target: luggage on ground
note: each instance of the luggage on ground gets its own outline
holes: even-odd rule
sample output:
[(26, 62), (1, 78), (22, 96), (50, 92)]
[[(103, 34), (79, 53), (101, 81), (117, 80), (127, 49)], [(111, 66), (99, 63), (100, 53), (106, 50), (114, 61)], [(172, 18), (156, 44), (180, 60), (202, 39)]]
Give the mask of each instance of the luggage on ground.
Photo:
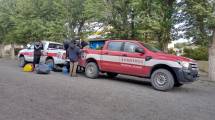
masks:
[(54, 67), (52, 63), (47, 63), (49, 64), (45, 64), (49, 67), (49, 69), (52, 71)]
[(37, 74), (49, 74), (51, 70), (50, 69), (48, 65), (44, 64), (39, 64), (35, 69)]
[(33, 72), (34, 71), (34, 67), (33, 64), (29, 64), (31, 63), (27, 64), (26, 64), (23, 69), (24, 72)]
[(65, 65), (62, 69), (63, 74), (68, 74), (69, 71)]

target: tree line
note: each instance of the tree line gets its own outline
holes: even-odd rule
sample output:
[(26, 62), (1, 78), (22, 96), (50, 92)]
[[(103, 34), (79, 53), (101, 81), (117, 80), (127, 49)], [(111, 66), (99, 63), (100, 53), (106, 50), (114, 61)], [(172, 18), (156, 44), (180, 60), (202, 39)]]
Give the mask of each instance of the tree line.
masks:
[[(24, 44), (32, 41), (45, 39), (55, 41), (61, 41), (69, 37), (77, 35), (85, 37), (92, 33), (93, 29), (85, 24), (95, 23), (102, 24), (102, 26), (111, 26), (110, 34), (106, 37), (124, 39), (136, 39), (148, 42), (156, 42), (163, 51), (167, 51), (167, 45), (172, 41), (177, 40), (180, 38), (191, 40), (193, 44), (195, 44), (210, 48), (209, 51), (209, 61), (215, 61), (215, 18), (215, 0), (0, 0), (0, 44), (11, 43), (19, 43)], [(211, 62), (210, 63), (212, 68), (215, 72), (215, 65)]]

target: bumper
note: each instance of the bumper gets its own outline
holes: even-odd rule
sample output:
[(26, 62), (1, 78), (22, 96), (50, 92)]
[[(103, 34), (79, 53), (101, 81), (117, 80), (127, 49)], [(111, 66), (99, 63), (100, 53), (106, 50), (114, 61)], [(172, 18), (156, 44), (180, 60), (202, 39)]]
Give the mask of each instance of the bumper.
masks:
[(199, 70), (185, 69), (175, 69), (175, 71), (178, 82), (182, 84), (192, 82), (197, 81), (199, 76), (198, 71)]
[(65, 59), (54, 58), (55, 62), (55, 64), (60, 65), (64, 65), (66, 61)]

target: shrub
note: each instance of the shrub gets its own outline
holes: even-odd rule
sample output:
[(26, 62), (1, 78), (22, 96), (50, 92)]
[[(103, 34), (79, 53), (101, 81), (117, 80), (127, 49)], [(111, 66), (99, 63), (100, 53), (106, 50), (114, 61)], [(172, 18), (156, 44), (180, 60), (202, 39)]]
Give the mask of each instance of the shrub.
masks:
[(196, 60), (198, 60), (207, 61), (208, 59), (208, 48), (204, 47), (200, 47), (196, 48), (193, 49), (191, 48), (186, 48), (185, 47), (184, 52), (183, 56)]

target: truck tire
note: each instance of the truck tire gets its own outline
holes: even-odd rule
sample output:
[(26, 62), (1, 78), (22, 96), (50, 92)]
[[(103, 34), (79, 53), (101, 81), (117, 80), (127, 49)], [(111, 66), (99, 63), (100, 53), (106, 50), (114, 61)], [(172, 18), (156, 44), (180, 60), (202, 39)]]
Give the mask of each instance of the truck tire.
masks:
[(165, 69), (159, 69), (155, 71), (152, 73), (151, 79), (151, 83), (154, 89), (162, 91), (167, 91), (173, 88), (174, 86), (174, 78), (171, 72)]
[(176, 82), (174, 86), (175, 87), (182, 87), (183, 85), (183, 84)]
[(96, 79), (99, 75), (99, 69), (96, 63), (94, 62), (89, 62), (86, 66), (85, 71), (85, 75), (89, 78)]
[(20, 56), (19, 59), (19, 65), (20, 67), (24, 67), (27, 62), (26, 61), (24, 56)]
[(110, 78), (113, 78), (117, 76), (119, 74), (115, 73), (107, 72), (107, 76)]

